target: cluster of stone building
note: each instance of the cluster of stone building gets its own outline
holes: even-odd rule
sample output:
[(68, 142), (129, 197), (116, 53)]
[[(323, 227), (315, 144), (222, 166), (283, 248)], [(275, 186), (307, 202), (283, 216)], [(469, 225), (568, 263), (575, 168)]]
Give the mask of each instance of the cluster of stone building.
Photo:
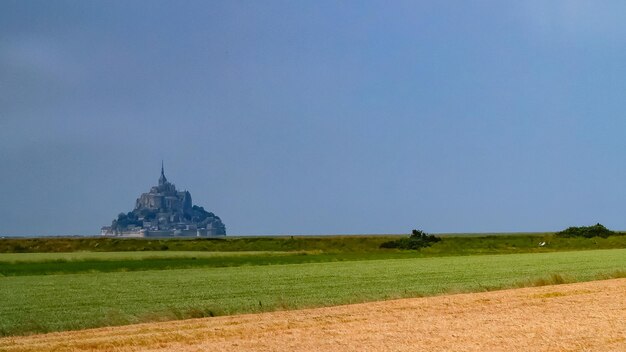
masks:
[(193, 205), (191, 195), (188, 191), (178, 191), (174, 184), (170, 183), (165, 176), (163, 165), (157, 186), (152, 187), (148, 193), (143, 193), (137, 200), (134, 210), (126, 214), (122, 213), (112, 222), (111, 226), (102, 226), (102, 235), (109, 236), (138, 237), (196, 236), (219, 236), (226, 235), (226, 229), (220, 218), (214, 214), (206, 211), (201, 207)]

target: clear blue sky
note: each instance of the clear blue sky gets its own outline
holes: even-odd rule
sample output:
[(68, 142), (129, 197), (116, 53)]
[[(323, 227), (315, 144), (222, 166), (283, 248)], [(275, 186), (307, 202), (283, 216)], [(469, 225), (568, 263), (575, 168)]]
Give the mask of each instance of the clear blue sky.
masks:
[(3, 0), (0, 7), (0, 235), (96, 234), (120, 212), (132, 210), (136, 198), (157, 182), (163, 158), (169, 180), (192, 193), (194, 202), (222, 217), (229, 234), (407, 233), (415, 227), (430, 232), (548, 231), (600, 222), (612, 229), (626, 229), (626, 1), (51, 1)]

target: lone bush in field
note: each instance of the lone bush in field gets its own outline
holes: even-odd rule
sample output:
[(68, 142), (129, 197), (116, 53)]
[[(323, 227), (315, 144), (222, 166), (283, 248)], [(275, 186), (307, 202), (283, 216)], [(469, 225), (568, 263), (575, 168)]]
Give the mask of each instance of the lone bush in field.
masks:
[(433, 235), (430, 235), (420, 230), (416, 230), (414, 229), (411, 234), (408, 238), (404, 238), (392, 241), (388, 241), (381, 244), (380, 248), (402, 249), (417, 250), (422, 248), (431, 246), (434, 243), (441, 241), (441, 239)]
[(556, 233), (556, 236), (561, 237), (583, 237), (588, 238), (597, 237), (606, 238), (617, 233), (608, 229), (604, 226), (598, 223), (598, 224), (592, 226), (570, 227), (565, 230)]

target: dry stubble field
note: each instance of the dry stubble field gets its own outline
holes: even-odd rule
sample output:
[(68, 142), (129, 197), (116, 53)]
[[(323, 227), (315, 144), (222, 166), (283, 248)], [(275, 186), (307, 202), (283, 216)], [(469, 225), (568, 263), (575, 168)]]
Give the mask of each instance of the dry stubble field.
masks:
[(314, 309), (175, 321), (18, 337), (0, 338), (0, 350), (7, 351), (233, 351), (509, 351), (626, 351), (626, 279), (609, 280), (561, 285), (388, 301)]

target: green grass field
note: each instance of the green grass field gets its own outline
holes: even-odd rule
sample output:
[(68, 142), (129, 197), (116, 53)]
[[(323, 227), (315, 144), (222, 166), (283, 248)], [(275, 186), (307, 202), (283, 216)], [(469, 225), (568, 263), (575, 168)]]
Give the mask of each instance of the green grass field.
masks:
[(250, 265), (264, 265), (298, 263), (304, 262), (310, 258), (316, 261), (327, 261), (326, 255), (319, 256), (303, 257), (307, 252), (233, 252), (167, 251), (143, 251), (141, 252), (78, 252), (56, 253), (0, 253), (0, 276), (39, 275), (57, 275), (61, 274), (120, 271), (164, 270), (206, 267), (220, 267)]
[(131, 260), (170, 259), (191, 258), (189, 257), (202, 258), (225, 257), (236, 256), (248, 256), (263, 255), (268, 256), (293, 254), (293, 252), (250, 251), (240, 252), (218, 252), (196, 251), (150, 251), (132, 252), (128, 251), (124, 252), (86, 252), (64, 252), (42, 253), (0, 253), (0, 263), (18, 263), (41, 262), (69, 262), (92, 261), (108, 261)]
[[(596, 249), (626, 248), (626, 236), (612, 236), (608, 238), (558, 238), (551, 234), (510, 234), (505, 236), (500, 235), (480, 236), (444, 236), (442, 241), (419, 251), (408, 251), (380, 249), (379, 244), (399, 236), (353, 236), (277, 237), (201, 239), (130, 239), (108, 238), (60, 238), (8, 239), (0, 240), (0, 276), (7, 276), (136, 271), (293, 264), (371, 260), (377, 260), (494, 254), (535, 253)], [(547, 242), (546, 247), (539, 247), (538, 242)]]
[[(360, 260), (291, 264), (257, 265), (253, 262), (236, 266), (157, 270), (103, 272), (99, 270), (77, 274), (35, 275), (28, 271), (0, 278), (0, 336), (55, 331), (150, 321), (333, 305), (403, 297), (413, 297), (458, 292), (478, 291), (529, 285), (588, 280), (626, 275), (626, 249), (441, 257), (434, 245), (431, 254), (414, 252), (410, 255), (435, 256), (422, 258)], [(535, 251), (537, 238), (527, 239), (508, 239), (491, 249), (479, 250), (486, 240), (468, 246), (480, 253), (501, 249), (516, 250), (524, 243)], [(155, 253), (115, 258), (118, 254), (101, 254), (111, 263), (146, 260)], [(49, 256), (31, 259), (31, 263), (48, 263), (52, 260), (65, 260), (64, 264), (90, 262), (80, 255), (76, 260)], [(9, 256), (2, 259), (2, 265), (26, 265), (19, 257)], [(597, 240), (586, 245), (606, 246), (618, 244)], [(228, 258), (262, 255), (258, 253), (242, 256), (221, 256)], [(204, 259), (221, 258), (210, 253)], [(186, 256), (162, 260), (186, 260)], [(291, 257), (274, 252), (276, 258)], [(577, 250), (580, 243), (569, 243)], [(98, 263), (107, 262), (100, 257)]]

